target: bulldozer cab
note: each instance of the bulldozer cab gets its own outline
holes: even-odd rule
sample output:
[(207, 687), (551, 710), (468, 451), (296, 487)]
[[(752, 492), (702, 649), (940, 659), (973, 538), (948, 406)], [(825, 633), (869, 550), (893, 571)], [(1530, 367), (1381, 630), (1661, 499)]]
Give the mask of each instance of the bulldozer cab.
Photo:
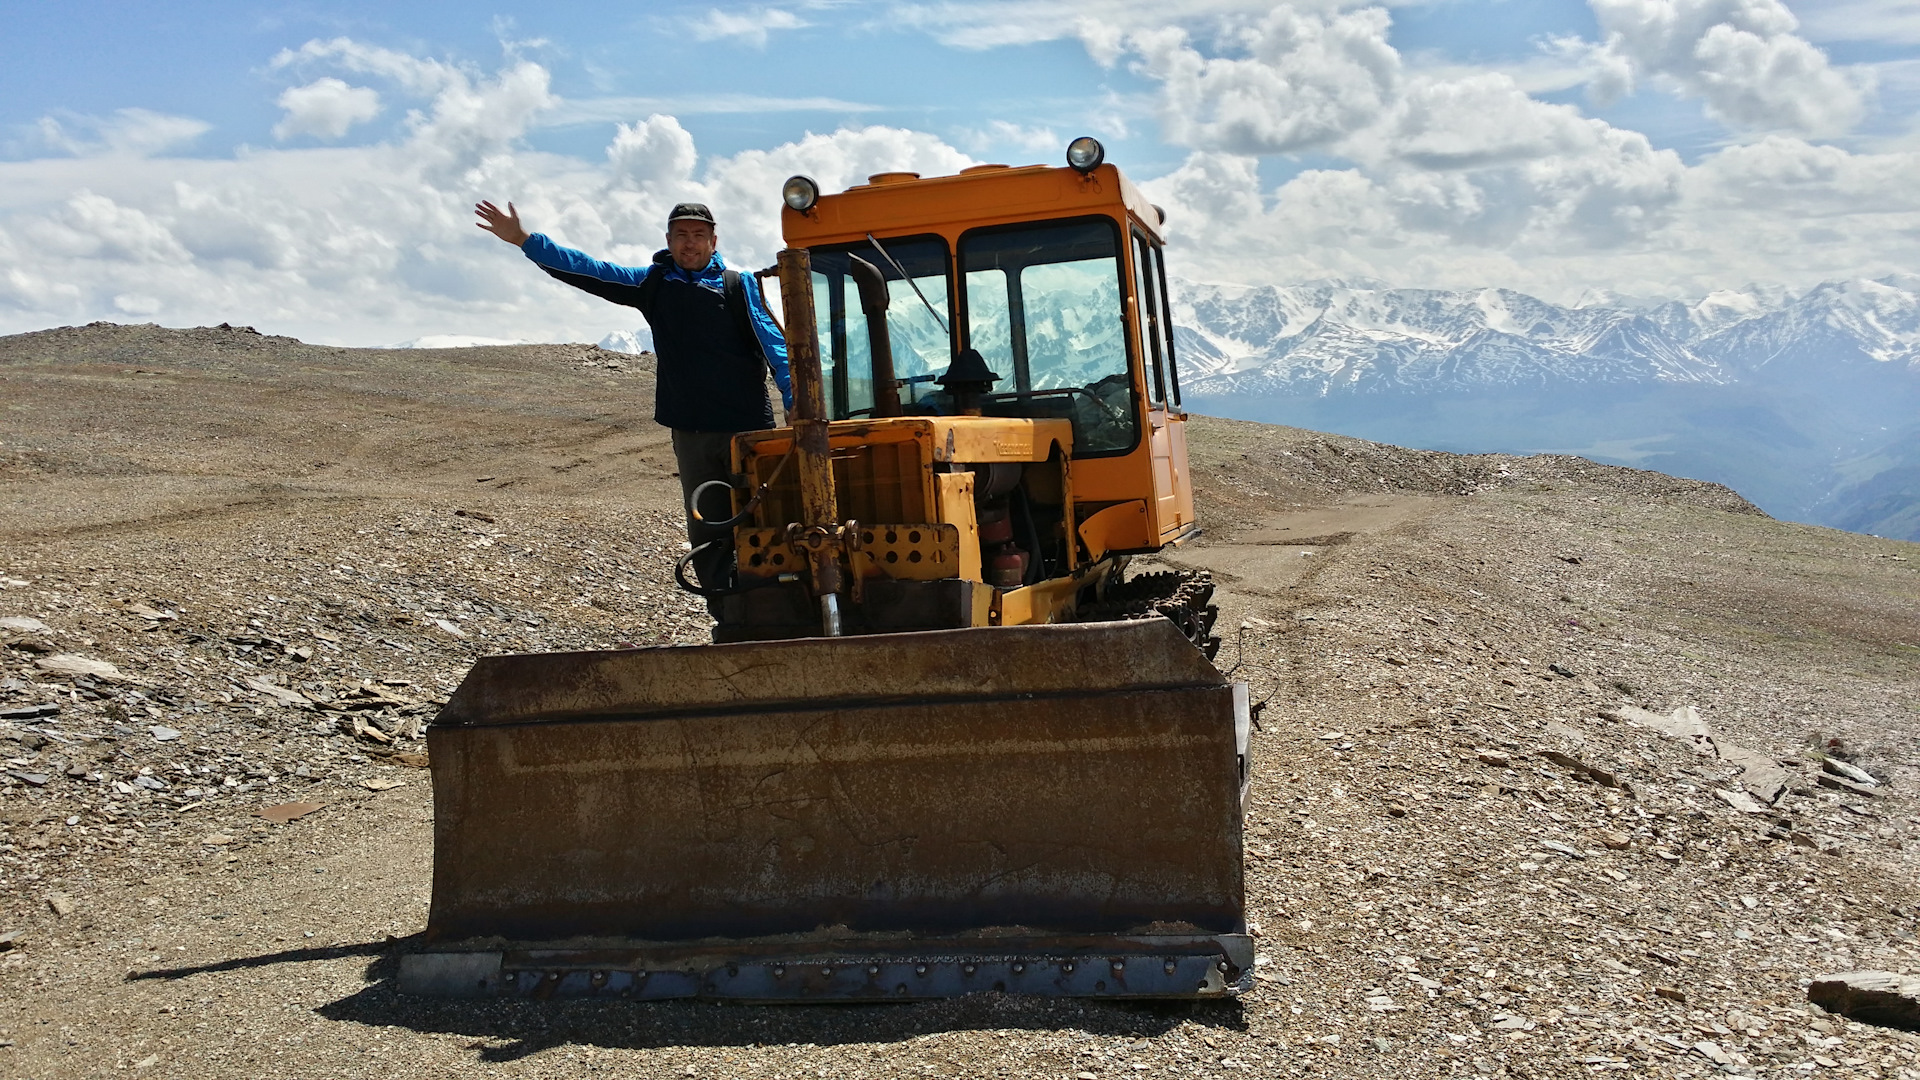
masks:
[(1138, 504), (1107, 550), (1147, 552), (1197, 533), (1186, 463), (1184, 423), (1158, 212), (1114, 166), (1102, 164), (1084, 173), (1072, 168), (977, 166), (956, 176), (923, 179), (911, 173), (884, 173), (839, 194), (819, 196), (805, 211), (788, 207), (782, 220), (787, 242), (809, 250), (817, 342), (832, 421), (877, 416), (872, 317), (863, 310), (852, 274), (855, 260), (867, 261), (885, 278), (888, 302), (884, 314), (902, 415), (956, 415), (961, 407), (938, 380), (961, 353), (972, 348), (997, 378), (979, 403), (983, 416), (1066, 420), (1071, 424), (1075, 490), (1088, 515), (1118, 504)]

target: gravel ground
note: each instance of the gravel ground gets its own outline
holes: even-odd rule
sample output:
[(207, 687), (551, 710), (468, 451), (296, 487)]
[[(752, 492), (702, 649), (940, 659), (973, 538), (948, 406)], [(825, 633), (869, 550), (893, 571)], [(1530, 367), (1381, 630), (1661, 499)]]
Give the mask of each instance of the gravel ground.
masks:
[[(99, 325), (0, 339), (0, 491), (0, 980), (0, 1076), (374, 1076), (623, 1074), (682, 1076), (1231, 1076), (1920, 1075), (1920, 1037), (1846, 1022), (1805, 1003), (1807, 980), (1850, 967), (1919, 971), (1920, 546), (1772, 521), (1723, 488), (1565, 458), (1460, 457), (1207, 418), (1193, 425), (1194, 470), (1208, 536), (1164, 561), (1213, 569), (1221, 584), (1222, 665), (1263, 698), (1248, 835), (1249, 900), (1261, 958), (1252, 992), (1235, 1002), (1132, 1006), (985, 996), (930, 1004), (835, 1007), (420, 1001), (393, 992), (395, 950), (424, 925), (432, 810), (418, 730), (478, 654), (705, 639), (703, 611), (667, 583), (681, 545), (666, 441), (648, 421), (647, 362), (578, 346), (402, 352), (321, 348), (232, 328), (180, 331)], [(1831, 756), (1883, 781), (1845, 789), (1820, 779)], [(258, 811), (294, 803), (320, 807), (279, 824)], [(1709, 737), (1689, 737), (1670, 715), (1690, 706)], [(1771, 806), (1752, 795), (1770, 769), (1783, 792)]]

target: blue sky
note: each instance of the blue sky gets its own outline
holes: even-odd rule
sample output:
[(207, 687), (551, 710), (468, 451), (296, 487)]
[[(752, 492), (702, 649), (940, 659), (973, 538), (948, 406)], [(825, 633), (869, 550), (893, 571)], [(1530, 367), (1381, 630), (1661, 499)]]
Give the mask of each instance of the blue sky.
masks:
[(1596, 292), (1688, 297), (1756, 282), (1798, 288), (1828, 279), (1913, 271), (1920, 248), (1920, 204), (1909, 190), (1920, 156), (1920, 0), (1445, 0), (1389, 3), (1090, 0), (1068, 3), (826, 1), (762, 6), (505, 4), (7, 3), (0, 60), (0, 333), (100, 318), (249, 323), (318, 340), (365, 344), (432, 334), (593, 340), (626, 319), (560, 292), (464, 223), (473, 197), (516, 198), (537, 227), (608, 257), (643, 260), (672, 201), (704, 197), (723, 215), (723, 251), (758, 266), (777, 245), (777, 182), (790, 171), (813, 171), (831, 188), (891, 167), (946, 172), (976, 161), (1057, 162), (1068, 138), (1089, 132), (1173, 214), (1173, 269), (1190, 279), (1257, 284), (1337, 277), (1436, 287), (1507, 286), (1565, 301)]

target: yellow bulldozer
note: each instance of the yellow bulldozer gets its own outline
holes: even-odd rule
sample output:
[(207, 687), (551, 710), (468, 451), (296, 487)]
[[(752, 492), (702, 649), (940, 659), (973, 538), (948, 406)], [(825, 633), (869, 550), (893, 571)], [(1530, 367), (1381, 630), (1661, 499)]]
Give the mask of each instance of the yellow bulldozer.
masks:
[(913, 1000), (987, 991), (1089, 997), (1192, 998), (1236, 994), (1250, 976), (1241, 837), (1250, 714), (1245, 690), (1213, 667), (1211, 583), (1199, 574), (1125, 575), (1128, 559), (1196, 536), (1158, 212), (1088, 138), (1069, 146), (1067, 167), (980, 165), (945, 178), (886, 172), (836, 195), (799, 176), (787, 182), (778, 278), (796, 400), (786, 426), (735, 437), (731, 501), (736, 573), (726, 587), (701, 589), (719, 612), (712, 645), (486, 657), (477, 662), (428, 731), (436, 811), (432, 906), (423, 945), (401, 959), (402, 991), (446, 995), (690, 997), (760, 1001)]

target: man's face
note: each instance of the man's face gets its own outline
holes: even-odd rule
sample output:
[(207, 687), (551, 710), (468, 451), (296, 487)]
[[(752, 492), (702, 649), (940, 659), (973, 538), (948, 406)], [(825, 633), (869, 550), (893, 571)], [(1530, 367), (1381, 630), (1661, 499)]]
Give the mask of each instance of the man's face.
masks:
[(713, 226), (701, 221), (680, 220), (672, 223), (667, 234), (668, 248), (677, 266), (686, 271), (701, 271), (708, 265), (716, 249), (716, 234)]

